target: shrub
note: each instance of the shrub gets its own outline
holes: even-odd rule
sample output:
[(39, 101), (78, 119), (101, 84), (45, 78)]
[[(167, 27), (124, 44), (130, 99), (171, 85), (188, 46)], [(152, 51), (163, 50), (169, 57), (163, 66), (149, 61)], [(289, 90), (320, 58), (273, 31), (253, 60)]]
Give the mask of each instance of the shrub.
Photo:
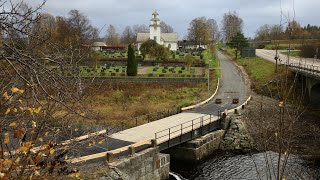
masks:
[[(306, 44), (307, 45), (302, 45), (301, 48), (301, 56), (307, 58), (314, 58), (314, 57), (316, 54), (317, 48), (320, 49), (320, 45)], [(320, 57), (320, 52), (318, 49), (317, 57)]]

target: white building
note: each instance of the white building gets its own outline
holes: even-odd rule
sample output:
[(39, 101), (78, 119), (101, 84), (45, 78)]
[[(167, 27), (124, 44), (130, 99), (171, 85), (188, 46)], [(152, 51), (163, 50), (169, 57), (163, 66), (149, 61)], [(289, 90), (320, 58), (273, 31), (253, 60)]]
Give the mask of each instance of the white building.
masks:
[(108, 46), (103, 42), (95, 42), (91, 45), (91, 49), (94, 51), (104, 51), (102, 50)]
[(161, 29), (160, 24), (159, 14), (155, 11), (152, 15), (152, 17), (150, 21), (150, 33), (138, 33), (137, 35), (137, 39), (138, 49), (140, 49), (141, 44), (150, 39), (155, 40), (158, 44), (163, 45), (173, 51), (176, 51), (178, 48), (178, 34), (176, 33), (161, 33)]

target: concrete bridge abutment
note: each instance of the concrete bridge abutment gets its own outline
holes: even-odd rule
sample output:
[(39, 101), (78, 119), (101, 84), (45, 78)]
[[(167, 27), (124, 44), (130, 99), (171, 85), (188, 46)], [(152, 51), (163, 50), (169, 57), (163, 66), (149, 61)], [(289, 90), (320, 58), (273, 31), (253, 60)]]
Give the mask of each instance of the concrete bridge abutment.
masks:
[(310, 77), (306, 77), (306, 87), (308, 92), (308, 96), (307, 100), (310, 106), (310, 107), (315, 108), (320, 108), (320, 80)]

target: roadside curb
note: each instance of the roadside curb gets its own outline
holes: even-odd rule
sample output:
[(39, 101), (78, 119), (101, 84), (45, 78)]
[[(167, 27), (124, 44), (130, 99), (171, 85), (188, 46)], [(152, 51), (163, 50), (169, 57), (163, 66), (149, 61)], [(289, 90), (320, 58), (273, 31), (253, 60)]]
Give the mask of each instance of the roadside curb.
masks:
[(226, 115), (230, 114), (231, 113), (238, 114), (239, 111), (246, 108), (244, 107), (247, 106), (252, 99), (253, 99), (251, 95), (249, 97), (244, 103), (237, 107), (229, 110), (226, 109), (223, 113)]
[(218, 78), (218, 81), (215, 92), (214, 93), (211, 97), (206, 100), (195, 105), (193, 105), (181, 108), (181, 111), (185, 111), (193, 109), (203, 105), (207, 103), (214, 98), (218, 91), (220, 84), (220, 78)]

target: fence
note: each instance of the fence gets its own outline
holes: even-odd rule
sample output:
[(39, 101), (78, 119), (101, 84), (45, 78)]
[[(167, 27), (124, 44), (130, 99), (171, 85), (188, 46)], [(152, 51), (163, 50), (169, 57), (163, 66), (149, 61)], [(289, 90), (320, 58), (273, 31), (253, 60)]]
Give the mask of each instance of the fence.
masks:
[(220, 129), (221, 125), (221, 111), (218, 111), (218, 116), (208, 115), (203, 116), (184, 123), (169, 128), (155, 133), (155, 139), (159, 147), (160, 151), (177, 145), (194, 139), (215, 130)]
[(305, 64), (305, 65), (297, 63), (292, 63), (288, 65), (288, 67), (299, 72), (310, 75), (318, 77), (320, 77), (320, 67), (318, 66), (311, 65)]

